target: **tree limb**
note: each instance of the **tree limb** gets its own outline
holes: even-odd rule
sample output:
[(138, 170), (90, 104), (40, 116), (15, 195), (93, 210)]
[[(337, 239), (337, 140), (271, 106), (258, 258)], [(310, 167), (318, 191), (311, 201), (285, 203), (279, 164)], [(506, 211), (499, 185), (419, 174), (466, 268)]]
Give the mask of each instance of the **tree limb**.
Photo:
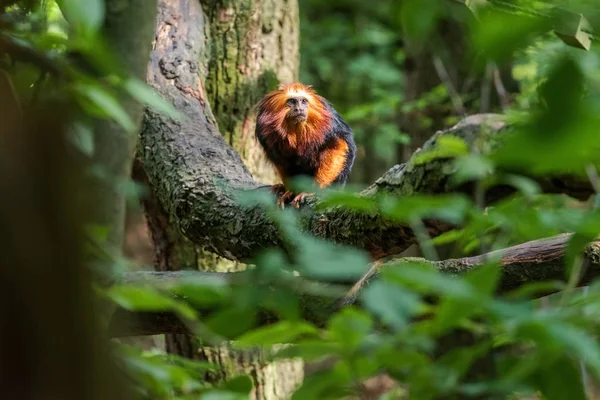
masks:
[[(177, 125), (156, 114), (147, 114), (147, 121), (142, 136), (144, 166), (157, 195), (176, 220), (185, 235), (193, 241), (222, 256), (234, 260), (248, 260), (266, 247), (283, 245), (283, 240), (275, 225), (260, 208), (242, 207), (237, 200), (239, 195), (245, 191), (258, 188), (260, 184), (254, 181), (238, 156), (216, 132), (214, 125), (210, 124), (202, 106), (198, 103), (193, 106), (198, 115), (193, 121)], [(307, 232), (321, 238), (367, 250), (374, 259), (401, 253), (417, 241), (409, 225), (388, 221), (378, 213), (363, 213), (336, 207), (316, 213), (311, 202), (302, 218), (302, 225)], [(448, 179), (452, 173), (452, 159), (440, 159), (417, 165), (414, 155), (407, 163), (393, 167), (358, 196), (370, 197), (383, 193), (399, 196), (444, 193), (455, 190)], [(475, 115), (467, 118), (451, 129), (436, 133), (424, 146), (423, 151), (432, 148), (440, 136), (450, 134), (461, 138), (471, 145), (482, 140), (491, 146), (507, 128), (498, 115)], [(562, 192), (577, 198), (585, 198), (593, 192), (590, 184), (567, 178), (539, 182), (547, 192)], [(424, 222), (430, 236), (434, 237), (450, 229), (451, 225), (445, 222), (428, 220)], [(508, 187), (498, 186), (488, 191), (485, 198), (488, 202), (502, 198), (512, 192)]]
[[(564, 264), (565, 250), (571, 235), (564, 234), (554, 237), (532, 241), (483, 255), (433, 262), (420, 259), (445, 273), (459, 275), (479, 266), (491, 259), (500, 259), (502, 275), (498, 290), (501, 293), (509, 292), (525, 283), (548, 281), (566, 281)], [(109, 332), (114, 337), (171, 333), (190, 333), (185, 326), (173, 313), (134, 312), (119, 308), (112, 317)], [(125, 282), (140, 283), (158, 287), (175, 283), (184, 278), (213, 279), (223, 280), (232, 285), (247, 285), (251, 276), (247, 272), (231, 273), (179, 272), (140, 272), (127, 274)], [(303, 316), (306, 320), (322, 326), (339, 307), (355, 303), (358, 292), (376, 277), (376, 273), (342, 297), (342, 301), (334, 295), (328, 296), (304, 295), (300, 297)], [(578, 283), (583, 286), (600, 275), (600, 241), (596, 241), (587, 246), (584, 252), (585, 269)], [(264, 308), (259, 315), (258, 324), (263, 325), (274, 322), (279, 318), (272, 312)], [(398, 261), (381, 265), (381, 269), (398, 267)], [(201, 315), (209, 315), (212, 310), (204, 308)], [(267, 285), (264, 290), (270, 290)], [(539, 295), (550, 294), (546, 292)], [(251, 282), (255, 285), (260, 283)]]
[[(176, 224), (190, 240), (219, 255), (232, 260), (247, 261), (267, 247), (284, 246), (284, 241), (277, 227), (260, 207), (244, 207), (239, 204), (239, 196), (247, 191), (259, 188), (261, 184), (255, 181), (239, 156), (220, 135), (208, 103), (202, 95), (204, 91), (200, 73), (206, 40), (205, 25), (198, 3), (190, 0), (161, 2), (159, 24), (156, 34), (162, 40), (155, 40), (146, 81), (187, 117), (181, 121), (175, 121), (147, 109), (140, 139), (139, 154), (154, 192)], [(374, 259), (401, 253), (417, 241), (409, 225), (387, 220), (379, 213), (366, 214), (336, 207), (316, 212), (314, 202), (307, 206), (302, 217), (302, 225), (307, 232), (321, 238), (367, 250)], [(452, 159), (439, 159), (418, 165), (414, 155), (407, 163), (395, 166), (359, 195), (370, 197), (383, 193), (401, 196), (443, 193), (457, 189), (451, 186), (449, 178), (452, 173)], [(489, 148), (500, 142), (507, 127), (500, 115), (486, 114), (468, 117), (449, 130), (437, 133), (424, 145), (423, 150), (432, 148), (440, 136), (450, 134), (461, 138), (470, 146), (478, 148), (482, 143)], [(545, 190), (552, 192), (562, 192), (578, 198), (585, 198), (593, 192), (589, 183), (563, 178), (541, 182)], [(440, 221), (424, 221), (430, 236), (434, 237), (450, 229), (450, 225)], [(512, 193), (507, 187), (499, 186), (486, 192), (487, 200), (492, 201)], [(187, 24), (175, 24), (175, 18), (187, 18)]]

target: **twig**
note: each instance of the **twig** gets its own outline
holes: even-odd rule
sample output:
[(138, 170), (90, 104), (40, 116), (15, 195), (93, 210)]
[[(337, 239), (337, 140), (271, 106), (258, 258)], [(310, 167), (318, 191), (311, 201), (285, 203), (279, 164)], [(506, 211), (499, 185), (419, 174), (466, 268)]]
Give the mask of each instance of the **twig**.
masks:
[(30, 102), (30, 105), (33, 106), (36, 104), (39, 97), (40, 91), (41, 93), (41, 88), (44, 82), (48, 72), (42, 71), (33, 86), (33, 91)]
[(424, 255), (427, 259), (431, 261), (435, 261), (439, 260), (438, 254), (424, 225), (420, 218), (415, 218), (411, 220), (411, 226), (419, 243), (421, 249)]
[(491, 63), (487, 63), (484, 78), (482, 82), (481, 91), (481, 98), (480, 111), (483, 113), (488, 112), (490, 108), (491, 86), (493, 68)]
[(457, 113), (464, 117), (466, 116), (466, 111), (463, 104), (462, 100), (453, 83), (442, 61), (438, 56), (434, 56), (433, 59), (434, 66), (439, 77), (442, 82), (447, 86), (450, 97), (454, 107)]
[(496, 91), (497, 91), (500, 101), (503, 110), (506, 110), (510, 105), (510, 96), (505, 88), (501, 78), (500, 71), (497, 65), (493, 64), (493, 79)]
[(27, 43), (17, 40), (5, 34), (0, 34), (0, 55), (4, 53), (8, 53), (13, 61), (17, 60), (34, 64), (43, 70), (58, 76), (62, 75), (62, 71), (55, 60), (54, 60), (47, 55), (27, 45)]
[[(10, 93), (10, 96), (14, 107), (19, 113), (22, 117), (22, 108), (17, 91), (16, 90), (12, 81), (12, 80), (7, 72), (0, 69), (0, 80), (4, 81), (6, 87)], [(0, 82), (0, 87), (3, 87), (2, 82)], [(9, 106), (5, 104), (4, 107)]]

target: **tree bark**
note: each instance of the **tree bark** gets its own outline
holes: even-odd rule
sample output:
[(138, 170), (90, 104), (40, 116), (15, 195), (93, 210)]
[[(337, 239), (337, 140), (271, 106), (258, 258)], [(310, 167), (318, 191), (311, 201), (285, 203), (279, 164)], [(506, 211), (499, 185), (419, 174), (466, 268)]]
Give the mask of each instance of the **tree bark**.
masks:
[[(211, 46), (206, 83), (207, 98), (212, 107), (220, 133), (240, 156), (252, 175), (257, 179), (275, 183), (278, 179), (274, 168), (267, 160), (254, 135), (256, 116), (255, 104), (279, 82), (290, 82), (297, 79), (298, 61), (298, 6), (295, 0), (285, 2), (234, 0), (234, 1), (203, 2), (203, 10), (207, 17), (210, 26)], [(253, 397), (257, 399), (279, 399), (288, 398), (303, 379), (303, 363), (299, 361), (280, 361), (268, 364), (261, 350), (236, 351), (226, 344), (219, 347), (198, 347), (197, 352), (200, 359), (219, 364), (222, 368), (218, 374), (209, 378), (219, 381), (244, 372), (253, 378), (255, 386)], [(203, 256), (200, 265), (202, 270), (221, 271), (232, 271), (245, 269), (245, 264), (228, 260), (209, 252), (200, 250)], [(194, 346), (193, 338), (180, 335), (177, 339), (182, 348), (190, 348)]]
[[(108, 228), (107, 245), (116, 255), (121, 253), (124, 239), (125, 211), (125, 191), (124, 184), (128, 180), (134, 153), (136, 141), (135, 133), (126, 131), (114, 121), (105, 119), (94, 122), (94, 153), (92, 161), (94, 168), (99, 169), (99, 174), (92, 174), (88, 187), (83, 195), (88, 208), (92, 212), (89, 223), (98, 226)], [(106, 15), (103, 31), (110, 49), (121, 63), (123, 75), (144, 80), (150, 51), (156, 15), (156, 1), (134, 0), (129, 1), (117, 0), (106, 0)], [(131, 97), (122, 96), (121, 105), (138, 127), (141, 123), (143, 112), (143, 105)], [(137, 21), (133, 25), (132, 20)]]
[[(0, 193), (5, 194), (0, 199), (0, 328), (0, 389), (3, 398), (19, 400), (40, 399), (80, 399), (99, 400), (108, 399), (123, 400), (131, 398), (126, 379), (111, 357), (111, 351), (98, 318), (99, 306), (91, 283), (93, 278), (82, 254), (84, 215), (89, 209), (82, 206), (72, 194), (80, 190), (85, 165), (74, 159), (72, 149), (66, 139), (71, 109), (64, 101), (55, 99), (38, 103), (19, 120), (9, 118), (0, 120)], [(13, 100), (11, 92), (0, 90), (0, 104), (7, 107)]]
[[(229, 145), (243, 143), (242, 137), (247, 130), (248, 112), (229, 108), (229, 104), (242, 104), (227, 94), (245, 86), (240, 84), (209, 92), (203, 78), (211, 71), (221, 79), (242, 79), (234, 72), (247, 71), (252, 76), (257, 76), (248, 60), (237, 53), (234, 70), (227, 61), (227, 55), (207, 46), (218, 38), (205, 35), (215, 34), (207, 14), (218, 19), (216, 33), (224, 33), (236, 8), (229, 2), (204, 3), (204, 9), (222, 8), (209, 14), (203, 13), (198, 3), (191, 0), (160, 0), (159, 17), (147, 81), (186, 116), (182, 121), (174, 121), (147, 109), (140, 138), (139, 154), (143, 169), (154, 195), (145, 201), (157, 253), (156, 261), (159, 270), (176, 270), (182, 268), (205, 269), (202, 259), (205, 250), (233, 261), (246, 262), (264, 248), (275, 246), (285, 247), (285, 242), (278, 229), (261, 207), (241, 206), (238, 200), (239, 195), (260, 187), (239, 155)], [(335, 207), (314, 213), (313, 202), (307, 206), (302, 220), (305, 230), (319, 237), (365, 249), (376, 259), (401, 252), (417, 240), (407, 224), (387, 220), (379, 211), (366, 214)], [(452, 173), (451, 160), (443, 159), (420, 165), (413, 160), (393, 168), (360, 195), (371, 196), (381, 193), (404, 196), (416, 193), (440, 193), (454, 190), (448, 179)], [(467, 119), (448, 132), (439, 132), (428, 145), (433, 148), (437, 136), (450, 133), (460, 137), (473, 146), (482, 141), (487, 145), (500, 143), (506, 127), (496, 116), (478, 116)], [(240, 354), (238, 371), (250, 371), (256, 382), (255, 398), (283, 398), (293, 387), (283, 380), (281, 390), (266, 382), (274, 378), (270, 370), (255, 367)], [(196, 357), (198, 345), (183, 335), (168, 341), (170, 350), (189, 357)], [(593, 192), (589, 184), (562, 178), (560, 190), (576, 195), (588, 195)], [(438, 221), (425, 221), (430, 235), (435, 236), (451, 228), (449, 224)], [(245, 47), (236, 40), (249, 40), (239, 33), (233, 37), (223, 36), (226, 44), (238, 49)], [(500, 187), (489, 191), (489, 200), (508, 194), (507, 188)], [(240, 28), (254, 34), (254, 26), (241, 23)], [(222, 116), (225, 108), (243, 120)], [(217, 127), (219, 118), (227, 133), (224, 139)], [(547, 190), (556, 190), (556, 181), (544, 182)], [(214, 117), (211, 100), (216, 103), (221, 114)], [(257, 12), (258, 8), (248, 7), (245, 11)], [(250, 23), (255, 20), (249, 17), (240, 21)], [(230, 356), (225, 347), (222, 354)], [(218, 70), (211, 69), (211, 61)]]
[[(256, 116), (255, 104), (269, 91), (275, 88), (277, 83), (294, 81), (297, 77), (298, 63), (298, 5), (296, 1), (262, 1), (232, 0), (234, 1), (203, 2), (203, 10), (208, 18), (211, 40), (206, 91), (221, 134), (240, 156), (252, 175), (257, 179), (274, 183), (278, 180), (274, 168), (267, 160), (254, 135)], [(226, 344), (219, 347), (197, 347), (197, 354), (200, 359), (219, 364), (222, 368), (216, 376), (209, 376), (213, 380), (223, 380), (244, 372), (252, 377), (255, 385), (253, 399), (288, 399), (303, 379), (303, 365), (301, 361), (279, 361), (268, 364), (262, 350), (238, 351)], [(228, 260), (206, 251), (202, 251), (201, 269), (215, 271), (232, 271), (245, 269), (245, 264)], [(190, 337), (180, 336), (177, 342), (185, 348), (191, 348), (195, 343)]]
[[(491, 260), (498, 260), (502, 273), (498, 289), (499, 294), (514, 290), (527, 283), (550, 281), (565, 282), (567, 278), (565, 271), (565, 254), (571, 234), (563, 234), (554, 237), (532, 241), (493, 252), (481, 255), (441, 261), (428, 261), (424, 259), (409, 259), (426, 263), (446, 274), (461, 275)], [(174, 315), (166, 313), (131, 312), (121, 309), (114, 314), (111, 324), (111, 334), (115, 336), (140, 335), (148, 335), (167, 332), (188, 332), (187, 328)], [(385, 268), (401, 268), (401, 259), (384, 264), (343, 296), (338, 296), (332, 287), (329, 295), (321, 296), (300, 296), (304, 319), (320, 326), (326, 323), (331, 314), (341, 307), (356, 303), (360, 291), (378, 277), (379, 272)], [(268, 282), (257, 282), (253, 275), (243, 272), (225, 274), (201, 272), (191, 273), (148, 273), (142, 272), (128, 274), (124, 282), (146, 284), (164, 289), (184, 279), (220, 279), (231, 285), (264, 285), (267, 291), (270, 287)], [(600, 275), (600, 242), (596, 241), (588, 245), (583, 253), (584, 267), (577, 285), (584, 286)], [(264, 325), (278, 321), (278, 316), (267, 310), (262, 310), (258, 323)], [(200, 313), (204, 316), (210, 315), (211, 309), (203, 309)], [(550, 292), (538, 292), (534, 296), (546, 296)]]
[(227, 1), (203, 1), (203, 9), (207, 17), (210, 28), (211, 42), (208, 64), (208, 74), (206, 78), (206, 92), (222, 136), (239, 154), (252, 175), (257, 179), (272, 182), (278, 179), (274, 169), (264, 156), (263, 152), (254, 136), (256, 111), (254, 107), (263, 96), (281, 82), (290, 83), (298, 78), (298, 66), (299, 16), (297, 0), (276, 1), (272, 0), (229, 0)]
[[(195, 104), (183, 109), (190, 121), (206, 121), (216, 138), (218, 125), (224, 139), (241, 155), (244, 163), (257, 178), (271, 182), (275, 180), (274, 170), (266, 161), (254, 138), (255, 113), (253, 107), (264, 94), (275, 87), (277, 81), (292, 80), (297, 76), (298, 53), (297, 48), (286, 46), (298, 42), (297, 1), (290, 0), (269, 9), (273, 14), (267, 17), (263, 13), (267, 8), (267, 2), (242, 0), (202, 2), (202, 9), (196, 4), (185, 1), (160, 1), (158, 26), (149, 81), (163, 92), (171, 89), (166, 86), (173, 82), (176, 92), (171, 90), (171, 98), (176, 104), (185, 98)], [(166, 336), (166, 350), (191, 358), (199, 358), (217, 362), (223, 368), (217, 376), (207, 376), (208, 380), (217, 381), (241, 373), (247, 373), (254, 379), (255, 387), (253, 397), (257, 399), (272, 399), (287, 398), (302, 378), (302, 364), (298, 362), (282, 362), (266, 365), (261, 352), (234, 352), (227, 346), (216, 348), (204, 348), (192, 336), (179, 334)], [(157, 252), (155, 259), (158, 270), (192, 269), (199, 270), (233, 271), (243, 269), (244, 264), (226, 259), (190, 242), (178, 229), (177, 222), (154, 196), (144, 201)], [(147, 120), (152, 120), (158, 116), (148, 113)], [(141, 180), (146, 180), (143, 171), (138, 171)], [(263, 24), (275, 24), (276, 28), (270, 27)], [(280, 40), (273, 42), (273, 34)], [(182, 60), (187, 67), (181, 68)], [(146, 152), (141, 148), (142, 157)]]
[[(263, 208), (239, 205), (238, 195), (260, 187), (252, 178), (239, 157), (215, 132), (214, 126), (204, 123), (206, 117), (203, 113), (184, 125), (176, 125), (155, 114), (149, 114), (142, 138), (146, 171), (158, 197), (190, 240), (219, 255), (234, 260), (248, 260), (265, 248), (277, 246), (285, 247), (285, 242), (276, 225), (268, 217)], [(374, 259), (399, 254), (417, 241), (408, 224), (387, 219), (377, 210), (367, 213), (336, 207), (315, 211), (316, 200), (306, 206), (300, 220), (305, 231), (321, 238), (367, 250)], [(425, 163), (417, 163), (415, 156), (405, 164), (395, 166), (358, 196), (374, 196), (382, 193), (400, 197), (415, 194), (436, 194), (462, 190), (473, 194), (472, 188), (458, 188), (453, 186), (449, 178), (453, 173), (453, 159), (438, 159)], [(502, 144), (502, 139), (509, 129), (497, 115), (477, 115), (465, 119), (450, 130), (436, 133), (423, 147), (424, 152), (434, 147), (438, 137), (448, 134), (461, 138), (470, 146), (484, 146), (489, 149)], [(594, 191), (587, 180), (565, 177), (553, 177), (538, 180), (543, 189), (553, 193), (566, 193), (577, 198), (588, 198)], [(430, 236), (434, 237), (452, 228), (449, 223), (428, 219), (425, 224)], [(492, 202), (513, 192), (509, 187), (498, 186), (486, 191), (486, 202)]]

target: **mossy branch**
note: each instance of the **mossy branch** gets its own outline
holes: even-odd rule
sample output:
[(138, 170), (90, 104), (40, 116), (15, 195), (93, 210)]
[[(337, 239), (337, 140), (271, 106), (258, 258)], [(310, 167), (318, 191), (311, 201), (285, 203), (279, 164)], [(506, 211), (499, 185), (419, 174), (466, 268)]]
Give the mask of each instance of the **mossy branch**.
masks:
[[(434, 262), (422, 260), (442, 272), (455, 275), (459, 275), (478, 267), (490, 260), (499, 260), (502, 271), (498, 292), (503, 293), (513, 290), (524, 284), (545, 281), (565, 281), (565, 253), (570, 235), (564, 234), (558, 236), (529, 242), (484, 255)], [(110, 335), (114, 337), (161, 334), (166, 333), (190, 333), (186, 325), (175, 315), (171, 313), (134, 312), (119, 308), (113, 315), (109, 330)], [(333, 289), (330, 295), (300, 295), (300, 302), (303, 318), (322, 327), (332, 314), (341, 307), (356, 303), (361, 290), (378, 277), (378, 272), (383, 268), (399, 268), (403, 264), (396, 261), (382, 265), (376, 272), (342, 296), (335, 296)], [(127, 274), (125, 281), (132, 284), (141, 284), (164, 288), (167, 285), (176, 284), (184, 279), (197, 279), (201, 281), (218, 279), (232, 285), (261, 285), (250, 272), (223, 273), (187, 272), (141, 272)], [(600, 242), (592, 242), (584, 251), (585, 267), (577, 285), (584, 285), (600, 275)], [(278, 321), (278, 316), (265, 307), (259, 314), (258, 325), (265, 325)], [(202, 317), (209, 317), (214, 310), (207, 308), (200, 310)], [(263, 284), (266, 290), (270, 290), (270, 284)], [(537, 295), (548, 295), (548, 291)]]

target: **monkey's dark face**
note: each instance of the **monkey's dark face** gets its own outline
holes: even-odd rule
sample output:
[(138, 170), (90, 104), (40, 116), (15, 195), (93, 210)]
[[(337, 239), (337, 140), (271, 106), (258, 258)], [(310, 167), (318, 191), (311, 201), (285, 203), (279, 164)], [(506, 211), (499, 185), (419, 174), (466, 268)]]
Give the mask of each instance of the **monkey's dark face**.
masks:
[(302, 96), (296, 96), (290, 97), (286, 100), (286, 105), (288, 109), (287, 118), (297, 123), (305, 122), (307, 120), (309, 103), (307, 98)]

